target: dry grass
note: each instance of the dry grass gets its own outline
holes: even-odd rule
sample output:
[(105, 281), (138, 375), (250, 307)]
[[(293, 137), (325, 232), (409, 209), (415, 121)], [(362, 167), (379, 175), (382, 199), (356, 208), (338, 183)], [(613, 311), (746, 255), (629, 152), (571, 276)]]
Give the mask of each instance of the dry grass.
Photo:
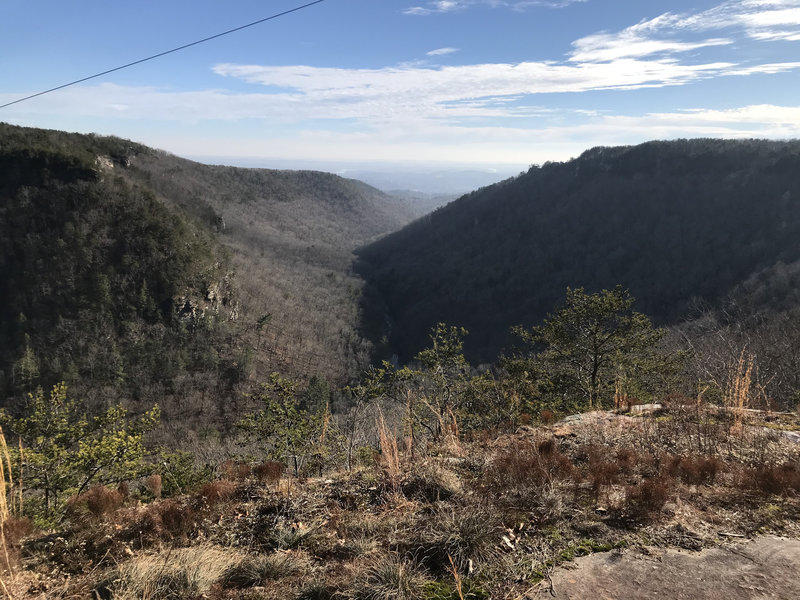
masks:
[(277, 461), (268, 461), (255, 465), (252, 470), (253, 473), (258, 480), (262, 482), (273, 483), (277, 483), (280, 479), (284, 470), (284, 465)]
[(747, 408), (751, 405), (751, 400), (755, 360), (753, 355), (749, 354), (745, 357), (745, 350), (742, 350), (735, 369), (723, 395), (724, 404), (732, 413), (734, 417), (734, 423), (732, 427), (732, 433), (741, 433), (743, 429), (743, 424)]
[(402, 473), (396, 435), (391, 433), (389, 430), (382, 412), (379, 413), (377, 424), (381, 454), (381, 463), (391, 484), (398, 490)]
[(101, 586), (111, 592), (115, 600), (154, 600), (177, 599), (200, 597), (210, 592), (213, 584), (219, 580), (225, 572), (244, 560), (245, 556), (234, 550), (207, 544), (201, 544), (186, 548), (170, 548), (156, 553), (137, 556), (119, 567), (110, 579)]
[(382, 557), (371, 563), (355, 581), (353, 588), (348, 595), (355, 600), (423, 600), (425, 585), (429, 580), (414, 563), (403, 559), (394, 553), (386, 557)]

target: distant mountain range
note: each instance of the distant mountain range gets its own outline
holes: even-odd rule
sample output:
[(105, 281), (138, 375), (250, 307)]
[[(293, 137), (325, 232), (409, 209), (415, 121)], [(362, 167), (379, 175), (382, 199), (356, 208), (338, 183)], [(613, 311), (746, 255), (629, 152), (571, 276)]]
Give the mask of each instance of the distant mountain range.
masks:
[(230, 164), (243, 167), (300, 170), (316, 170), (334, 173), (344, 177), (357, 179), (386, 192), (398, 190), (406, 190), (418, 195), (460, 195), (514, 176), (527, 167), (523, 165), (501, 164), (487, 165), (473, 165), (453, 163), (397, 162), (379, 161), (359, 163), (339, 161), (327, 161), (198, 156), (192, 158), (204, 164)]
[(623, 284), (638, 299), (637, 308), (662, 324), (679, 322), (699, 306), (720, 306), (734, 294), (747, 292), (748, 299), (759, 298), (759, 309), (795, 305), (797, 293), (785, 276), (800, 257), (800, 142), (700, 140), (645, 143), (634, 147), (595, 148), (568, 162), (532, 167), (527, 173), (466, 195), (398, 231), (360, 249), (358, 270), (368, 281), (364, 326), (376, 340), (385, 339), (385, 353), (397, 353), (403, 361), (425, 346), (429, 329), (439, 321), (468, 328), (466, 350), (473, 361), (489, 361), (513, 344), (511, 325), (536, 325), (562, 301), (567, 286), (597, 290)]

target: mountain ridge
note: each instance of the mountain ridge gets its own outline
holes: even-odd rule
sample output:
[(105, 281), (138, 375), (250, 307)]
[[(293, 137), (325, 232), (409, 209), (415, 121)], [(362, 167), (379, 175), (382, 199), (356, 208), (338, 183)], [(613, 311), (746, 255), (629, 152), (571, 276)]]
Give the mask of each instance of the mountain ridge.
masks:
[[(526, 173), (466, 195), (401, 230), (359, 250), (359, 270), (369, 283), (366, 326), (374, 340), (388, 334), (389, 350), (405, 361), (423, 346), (429, 329), (439, 321), (465, 326), (471, 333), (467, 351), (473, 361), (486, 362), (513, 344), (509, 326), (538, 324), (559, 302), (568, 286), (597, 290), (623, 284), (638, 299), (637, 308), (663, 324), (679, 321), (702, 301), (716, 306), (754, 273), (780, 262), (790, 264), (799, 259), (800, 199), (800, 141), (702, 140), (651, 141), (637, 146), (591, 148), (572, 161), (534, 166)], [(386, 320), (393, 325), (391, 331), (376, 331), (376, 325)]]

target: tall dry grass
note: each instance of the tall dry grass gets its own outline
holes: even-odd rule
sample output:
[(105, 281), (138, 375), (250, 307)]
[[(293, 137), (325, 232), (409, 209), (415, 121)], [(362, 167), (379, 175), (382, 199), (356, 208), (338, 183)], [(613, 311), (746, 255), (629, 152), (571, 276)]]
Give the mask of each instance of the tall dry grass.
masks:
[(396, 435), (390, 432), (387, 425), (382, 411), (379, 411), (377, 422), (377, 426), (380, 446), (381, 450), (381, 463), (385, 470), (391, 483), (398, 488), (402, 473)]
[[(4, 569), (13, 579), (14, 574), (8, 549), (6, 530), (6, 525), (11, 516), (11, 511), (14, 501), (14, 491), (13, 472), (11, 464), (11, 460), (3, 430), (0, 426), (0, 542), (2, 546), (4, 565)], [(0, 576), (0, 586), (3, 590), (6, 597), (12, 597), (3, 579)], [(19, 509), (21, 512), (22, 504), (22, 498), (20, 489), (19, 504)], [(11, 497), (11, 503), (9, 504), (9, 494)]]
[(210, 591), (212, 585), (230, 568), (242, 562), (244, 555), (230, 548), (222, 548), (207, 543), (185, 548), (171, 548), (152, 554), (144, 555), (133, 558), (119, 567), (109, 587), (115, 599), (124, 600), (157, 600), (162, 598), (193, 597), (202, 597)]
[(743, 349), (737, 362), (731, 377), (724, 391), (723, 400), (725, 407), (733, 414), (734, 421), (730, 432), (739, 434), (743, 433), (743, 425), (747, 409), (750, 407), (753, 394), (754, 380), (755, 359), (753, 355), (748, 353)]

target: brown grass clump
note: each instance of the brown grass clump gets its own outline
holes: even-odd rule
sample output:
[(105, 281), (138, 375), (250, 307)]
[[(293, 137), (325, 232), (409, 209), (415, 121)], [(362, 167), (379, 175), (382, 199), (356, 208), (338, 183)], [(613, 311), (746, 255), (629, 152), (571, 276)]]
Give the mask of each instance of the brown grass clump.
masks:
[(430, 503), (449, 500), (461, 492), (461, 484), (457, 476), (452, 472), (437, 464), (427, 461), (415, 467), (404, 479), (401, 485), (402, 494), (410, 499), (414, 499)]
[(669, 497), (669, 478), (648, 478), (636, 485), (626, 486), (624, 505), (618, 509), (618, 516), (624, 521), (638, 522), (652, 519), (654, 515), (662, 509)]
[(237, 490), (237, 483), (227, 480), (217, 480), (205, 484), (199, 489), (199, 494), (204, 500), (207, 505), (210, 506), (226, 501), (233, 497)]
[(724, 470), (725, 464), (719, 458), (700, 455), (691, 455), (689, 456), (673, 456), (667, 459), (665, 467), (667, 474), (673, 477), (678, 477), (684, 482), (688, 484), (695, 485), (705, 484), (712, 485), (720, 472)]
[(242, 561), (243, 556), (229, 548), (222, 548), (204, 544), (185, 548), (176, 549), (172, 548), (153, 554), (138, 556), (120, 566), (116, 573), (97, 588), (96, 597), (112, 597), (116, 600), (157, 600), (207, 597), (212, 586), (228, 568)]
[(124, 499), (123, 495), (117, 490), (113, 490), (101, 485), (97, 485), (92, 487), (84, 493), (70, 499), (67, 505), (67, 517), (71, 520), (75, 522), (84, 520), (89, 517), (93, 517), (96, 519), (102, 519), (111, 515), (119, 509), (123, 505)]
[(495, 511), (490, 508), (480, 506), (458, 506), (439, 510), (432, 514), (421, 533), (420, 538), (411, 554), (420, 560), (432, 572), (441, 574), (448, 573), (453, 566), (459, 573), (468, 574), (475, 568), (498, 559), (500, 555), (499, 549), (504, 530)]
[(275, 483), (279, 481), (284, 471), (284, 465), (277, 461), (267, 461), (262, 463), (258, 464), (253, 467), (253, 473), (258, 480), (262, 482)]
[(266, 556), (247, 556), (237, 563), (229, 566), (222, 574), (219, 579), (220, 584), (224, 589), (262, 586), (266, 581), (274, 580), (296, 574), (301, 570), (301, 565), (293, 555), (281, 552), (277, 552)]
[(397, 554), (392, 554), (387, 557), (382, 557), (376, 560), (356, 579), (351, 596), (354, 600), (421, 600), (424, 596), (425, 586), (429, 581), (414, 563), (401, 559)]
[(764, 465), (749, 469), (744, 469), (740, 478), (740, 486), (747, 489), (752, 489), (765, 494), (780, 495), (788, 495), (800, 492), (800, 463), (794, 462), (787, 462), (782, 465), (772, 466)]
[(160, 499), (162, 494), (162, 478), (160, 474), (153, 474), (144, 479), (143, 484), (146, 490), (156, 499)]

